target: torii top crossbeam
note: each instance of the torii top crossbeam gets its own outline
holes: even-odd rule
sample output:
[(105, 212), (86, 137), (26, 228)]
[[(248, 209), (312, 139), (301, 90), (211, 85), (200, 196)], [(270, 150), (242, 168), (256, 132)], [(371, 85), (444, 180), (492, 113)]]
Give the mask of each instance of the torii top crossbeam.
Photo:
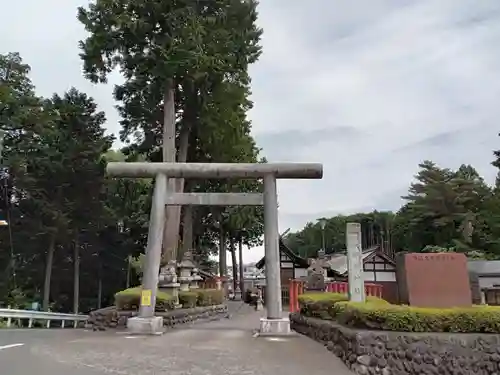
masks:
[(322, 164), (316, 163), (168, 163), (158, 162), (154, 163), (142, 162), (110, 162), (107, 166), (107, 174), (111, 176), (122, 177), (154, 177), (158, 174), (165, 174), (169, 177), (174, 178), (207, 178), (211, 179), (226, 178), (232, 178), (251, 179), (260, 178), (270, 174), (279, 179), (321, 179), (323, 175), (323, 168)]

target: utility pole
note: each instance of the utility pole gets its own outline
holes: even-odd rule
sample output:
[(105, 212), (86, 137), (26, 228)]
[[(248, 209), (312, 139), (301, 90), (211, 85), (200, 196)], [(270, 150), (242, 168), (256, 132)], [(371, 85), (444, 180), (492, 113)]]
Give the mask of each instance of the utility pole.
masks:
[(325, 229), (327, 221), (327, 219), (323, 218), (317, 220), (319, 224), (321, 229), (322, 243), (322, 250), (326, 253)]

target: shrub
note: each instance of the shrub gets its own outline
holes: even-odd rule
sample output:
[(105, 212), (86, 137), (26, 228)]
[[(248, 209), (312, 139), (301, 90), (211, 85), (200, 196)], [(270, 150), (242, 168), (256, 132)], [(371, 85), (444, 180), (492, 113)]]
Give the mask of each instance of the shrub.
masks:
[[(118, 310), (138, 310), (140, 305), (142, 287), (134, 287), (119, 292), (115, 294), (115, 304)], [(166, 293), (157, 290), (155, 309), (155, 311), (165, 311), (170, 310), (174, 308), (174, 304), (173, 297)]]
[[(313, 293), (307, 293), (300, 295), (298, 299), (301, 313), (307, 316), (309, 316), (327, 320), (332, 320), (343, 310), (345, 305), (344, 302), (348, 302), (348, 295), (339, 293), (311, 292)], [(388, 302), (380, 298), (369, 296), (367, 298), (367, 302), (379, 305), (382, 304), (388, 304)]]
[(223, 290), (211, 289), (199, 289), (194, 293), (197, 293), (197, 306), (205, 306), (218, 305), (224, 303), (224, 294)]
[(197, 306), (198, 300), (198, 294), (197, 292), (189, 291), (180, 291), (179, 294), (179, 302), (182, 306), (182, 308), (193, 308)]
[(488, 306), (478, 306), (463, 308), (448, 308), (444, 309), (434, 308), (426, 308), (406, 306), (348, 302), (344, 304), (344, 311), (338, 315), (339, 323), (357, 328), (395, 331), (418, 332), (442, 332), (465, 333), (500, 333), (500, 307)]
[[(198, 306), (208, 306), (222, 304), (224, 300), (224, 295), (222, 290), (210, 289), (200, 289), (184, 292), (179, 292), (179, 301), (183, 308), (192, 308)], [(119, 292), (115, 294), (115, 305), (120, 310), (138, 310), (140, 305), (142, 287), (134, 287)], [(174, 309), (174, 301), (171, 295), (161, 291), (157, 291), (155, 311), (161, 312)]]

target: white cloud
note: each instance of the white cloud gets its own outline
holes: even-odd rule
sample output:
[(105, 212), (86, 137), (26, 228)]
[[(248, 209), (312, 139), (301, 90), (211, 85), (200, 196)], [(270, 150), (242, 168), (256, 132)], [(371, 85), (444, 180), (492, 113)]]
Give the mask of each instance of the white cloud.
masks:
[[(500, 87), (500, 54), (497, 47), (500, 41), (500, 3), (496, 0), (471, 1), (465, 0), (373, 0), (369, 1), (325, 0), (308, 2), (293, 0), (261, 0), (259, 24), (264, 28), (262, 59), (252, 68), (254, 109), (251, 113), (256, 137), (270, 160), (324, 162), (325, 177), (320, 181), (280, 181), (280, 230), (301, 228), (306, 221), (329, 213), (371, 208), (397, 208), (399, 196), (405, 189), (419, 162), (427, 157), (452, 168), (463, 162), (471, 163), (490, 179), (497, 172), (489, 165), (492, 149), (497, 148)], [(49, 95), (54, 91), (60, 92), (74, 85), (94, 96), (107, 113), (109, 130), (116, 133), (118, 120), (111, 95), (112, 86), (93, 86), (82, 77), (77, 42), (86, 35), (75, 17), (79, 0), (37, 2), (33, 0), (18, 3), (0, 0), (2, 12), (0, 27), (0, 52), (19, 51), (33, 69), (33, 80), (41, 94)], [(247, 255), (254, 261), (263, 251), (253, 251)]]
[[(264, 150), (271, 160), (280, 159), (324, 162), (325, 176), (322, 181), (301, 183), (285, 182), (280, 185), (282, 227), (301, 225), (291, 218), (291, 214), (309, 213), (312, 220), (322, 212), (342, 211), (349, 212), (360, 208), (396, 208), (400, 198), (395, 192), (404, 191), (420, 160), (431, 158), (452, 167), (463, 162), (472, 163), (490, 178), (496, 172), (487, 165), (492, 158), (491, 150), (496, 147), (498, 130), (496, 120), (500, 114), (497, 103), (500, 92), (500, 74), (496, 68), (500, 62), (500, 56), (495, 46), (500, 40), (500, 3), (493, 1), (472, 2), (451, 0), (439, 1), (371, 1), (367, 9), (356, 1), (316, 1), (323, 6), (310, 10), (310, 4), (292, 2), (290, 12), (284, 1), (261, 2), (262, 24), (264, 28), (264, 56), (254, 69), (254, 92), (255, 108), (251, 113), (257, 138), (267, 146)], [(292, 130), (303, 133), (314, 129), (317, 134), (316, 144), (309, 140), (302, 146), (289, 147), (276, 141), (268, 146), (269, 132), (290, 134)], [(352, 135), (337, 137), (331, 131), (337, 127), (352, 127)], [(443, 142), (439, 144), (439, 134), (449, 134)], [(387, 194), (393, 194), (392, 205), (388, 204)], [(383, 207), (378, 206), (378, 202), (386, 202)], [(274, 70), (280, 74), (267, 74)]]

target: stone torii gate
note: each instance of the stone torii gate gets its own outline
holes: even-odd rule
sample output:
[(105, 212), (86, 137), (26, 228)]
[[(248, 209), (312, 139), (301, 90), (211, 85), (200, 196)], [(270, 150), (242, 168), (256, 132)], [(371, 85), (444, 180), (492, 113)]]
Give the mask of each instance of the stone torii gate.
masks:
[[(323, 174), (322, 164), (312, 163), (270, 163), (264, 164), (242, 163), (176, 163), (112, 162), (107, 165), (107, 175), (118, 177), (145, 178), (156, 178), (151, 209), (143, 279), (143, 295), (147, 294), (149, 304), (141, 304), (138, 316), (129, 319), (127, 325), (129, 330), (134, 333), (151, 334), (160, 334), (163, 329), (163, 317), (155, 317), (155, 304), (158, 285), (165, 217), (165, 205), (264, 205), (264, 233), (266, 288), (267, 318), (262, 318), (260, 330), (262, 334), (286, 334), (290, 332), (289, 318), (282, 318), (282, 311), (278, 222), (277, 179), (321, 179)], [(264, 193), (174, 193), (167, 191), (167, 178), (194, 178), (217, 179), (229, 178), (240, 179), (264, 179)]]

